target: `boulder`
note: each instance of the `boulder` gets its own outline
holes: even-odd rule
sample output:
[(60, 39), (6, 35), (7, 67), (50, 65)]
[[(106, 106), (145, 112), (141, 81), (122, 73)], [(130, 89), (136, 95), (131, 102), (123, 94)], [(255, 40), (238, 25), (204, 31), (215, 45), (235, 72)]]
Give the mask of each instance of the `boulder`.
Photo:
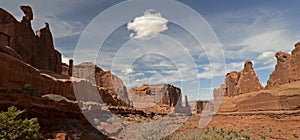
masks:
[(70, 136), (66, 133), (57, 133), (54, 139), (55, 140), (71, 140)]

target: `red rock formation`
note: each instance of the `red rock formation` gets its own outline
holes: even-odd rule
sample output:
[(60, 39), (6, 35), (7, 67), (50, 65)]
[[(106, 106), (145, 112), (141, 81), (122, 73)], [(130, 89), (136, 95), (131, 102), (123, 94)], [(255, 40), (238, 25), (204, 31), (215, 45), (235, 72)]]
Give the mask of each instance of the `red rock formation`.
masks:
[(0, 8), (0, 34), (1, 41), (4, 43), (0, 43), (1, 44), (6, 46), (10, 46), (12, 48), (22, 57), (25, 62), (34, 66), (37, 52), (36, 50), (38, 45), (37, 44), (35, 37), (35, 35), (31, 27), (30, 23), (32, 19), (33, 14), (29, 12), (32, 11), (30, 7), (23, 6), (21, 8), (26, 15), (23, 18), (22, 22), (18, 22), (13, 16), (4, 10)]
[(57, 133), (54, 139), (54, 140), (58, 140), (56, 139), (61, 140), (71, 140), (70, 136), (68, 134), (64, 133)]
[[(82, 113), (77, 103), (78, 102), (71, 102), (66, 100), (56, 101), (52, 99), (48, 98), (43, 98), (32, 96), (22, 91), (3, 91), (0, 87), (0, 99), (2, 100), (0, 103), (0, 111), (6, 110), (10, 106), (15, 106), (19, 108), (17, 109), (23, 110), (24, 108), (25, 112), (19, 117), (34, 118), (38, 118), (41, 128), (41, 132), (45, 139), (53, 138), (52, 133), (63, 131), (67, 132), (70, 134), (77, 134), (77, 135), (89, 133), (95, 133), (94, 129), (95, 128), (91, 126)], [(99, 136), (95, 139), (104, 139), (107, 137), (102, 134), (98, 132)]]
[(196, 108), (196, 113), (200, 113), (208, 106), (209, 102), (208, 100), (198, 100), (197, 102), (196, 100), (196, 105), (195, 110)]
[(37, 60), (35, 66), (38, 68), (49, 70), (57, 73), (61, 73), (61, 55), (58, 51), (54, 49), (53, 40), (52, 33), (51, 35), (49, 24), (47, 23), (45, 23), (45, 27), (39, 30), (37, 34), (38, 34), (36, 38), (39, 46), (37, 49)]
[(66, 63), (62, 63), (62, 69), (61, 67), (62, 71), (61, 74), (68, 76), (69, 76), (69, 67)]
[(276, 111), (299, 110), (300, 106), (300, 95), (299, 91), (300, 87), (300, 81), (295, 81), (295, 82), (283, 84), (278, 86), (277, 88), (270, 89), (258, 91), (248, 95), (243, 95), (237, 96), (233, 98), (228, 97), (224, 97), (221, 104), (219, 109), (218, 112), (246, 112), (267, 111)]
[(262, 89), (263, 89), (263, 87), (260, 83), (254, 71), (252, 66), (252, 62), (250, 60), (246, 60), (244, 64), (244, 69), (240, 72), (231, 72), (226, 75), (225, 81), (226, 89), (224, 95), (225, 96), (233, 96), (241, 94), (248, 93), (254, 91), (258, 91)]
[(214, 88), (213, 90), (213, 94), (215, 101), (217, 100), (221, 100), (221, 98), (224, 94), (226, 90), (226, 85), (225, 84), (221, 84), (219, 88)]
[(73, 93), (73, 89), (71, 83), (72, 83), (70, 80), (66, 79), (60, 80), (48, 74), (44, 73), (42, 73), (37, 69), (29, 65), (24, 62), (13, 57), (2, 52), (0, 52), (0, 65), (2, 66), (0, 69), (0, 86), (4, 86), (8, 88), (15, 89), (23, 89), (25, 85), (30, 85), (30, 87), (34, 89), (36, 95), (39, 96), (46, 94), (52, 94), (61, 95), (70, 99), (75, 100), (75, 97)]
[(109, 71), (105, 71), (101, 69), (101, 68), (90, 62), (85, 62), (74, 66), (73, 75), (75, 77), (83, 78), (87, 79), (92, 83), (98, 86), (99, 87), (105, 87), (108, 91), (108, 93), (123, 101), (124, 102), (129, 105), (129, 101), (128, 96), (127, 89), (120, 78), (114, 75)]
[(136, 105), (140, 107), (149, 107), (155, 105), (153, 104), (167, 105), (175, 107), (177, 103), (178, 104), (182, 105), (181, 94), (181, 90), (178, 88), (172, 85), (168, 84), (161, 84), (159, 85), (144, 85), (140, 87), (129, 89), (130, 94), (129, 96), (131, 101), (133, 101), (133, 105), (136, 106)]
[(277, 58), (277, 63), (275, 67), (275, 69), (270, 76), (269, 80), (268, 80), (266, 88), (274, 87), (274, 86), (286, 83), (288, 83), (290, 79), (289, 78), (291, 66), (290, 65), (290, 54), (289, 54), (285, 52), (280, 52), (282, 51), (275, 53), (275, 57)]
[(21, 56), (23, 61), (33, 66), (38, 68), (52, 71), (57, 73), (61, 73), (61, 54), (53, 48), (53, 40), (52, 35), (49, 29), (50, 27), (41, 29), (37, 38), (32, 29), (31, 24), (31, 20), (33, 19), (33, 15), (31, 7), (27, 6), (20, 6), (21, 10), (25, 13), (21, 22), (17, 21), (13, 16), (4, 10), (0, 8), (0, 47), (7, 46), (11, 47), (13, 49)]
[(15, 50), (8, 46), (0, 46), (0, 52), (6, 53), (7, 54), (20, 60), (22, 60), (22, 58)]
[(291, 55), (285, 52), (281, 52), (281, 51), (276, 53), (275, 56), (277, 59), (277, 63), (275, 67), (275, 69), (270, 76), (270, 77), (267, 83), (266, 89), (269, 89), (273, 87), (278, 87), (279, 85), (291, 82), (300, 80), (300, 42), (299, 42), (295, 44), (295, 47), (292, 51)]

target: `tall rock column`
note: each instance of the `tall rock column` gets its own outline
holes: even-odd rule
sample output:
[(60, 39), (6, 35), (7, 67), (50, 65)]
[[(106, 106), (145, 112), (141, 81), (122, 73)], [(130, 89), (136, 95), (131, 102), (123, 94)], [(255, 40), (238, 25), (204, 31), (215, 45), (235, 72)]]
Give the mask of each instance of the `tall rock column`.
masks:
[(226, 75), (225, 81), (226, 89), (224, 95), (225, 96), (233, 96), (241, 94), (248, 93), (254, 91), (258, 91), (262, 89), (263, 89), (263, 87), (259, 81), (253, 69), (253, 65), (251, 61), (250, 60), (246, 60), (244, 63), (244, 69), (240, 72), (231, 72)]
[(270, 89), (271, 88), (276, 87), (279, 85), (295, 81), (299, 81), (300, 79), (300, 42), (298, 42), (293, 46), (295, 46), (291, 53), (292, 54), (289, 54), (285, 52), (280, 51), (275, 54), (275, 56), (277, 59), (277, 63), (274, 70), (270, 76), (270, 77), (267, 83), (266, 89)]
[(45, 23), (45, 27), (37, 31), (37, 39), (39, 46), (37, 49), (37, 57), (36, 66), (37, 68), (49, 70), (57, 73), (61, 73), (61, 55), (58, 51), (54, 49), (52, 33), (51, 34), (50, 28), (48, 23)]

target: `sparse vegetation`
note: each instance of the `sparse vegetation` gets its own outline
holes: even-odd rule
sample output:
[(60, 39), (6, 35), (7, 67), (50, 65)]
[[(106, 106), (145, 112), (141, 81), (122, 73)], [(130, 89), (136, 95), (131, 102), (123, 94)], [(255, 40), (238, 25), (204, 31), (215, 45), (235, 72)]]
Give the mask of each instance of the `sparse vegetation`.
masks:
[(234, 130), (226, 130), (222, 128), (218, 129), (214, 127), (211, 128), (207, 127), (205, 129), (204, 127), (204, 132), (202, 132), (198, 130), (191, 130), (177, 133), (179, 134), (174, 133), (174, 134), (164, 139), (168, 140), (170, 139), (191, 140), (189, 139), (198, 140), (204, 140), (221, 139), (229, 140), (234, 139), (244, 139), (249, 140), (252, 138), (248, 135), (243, 133), (244, 132), (240, 130), (239, 132)]
[(41, 139), (41, 136), (39, 132), (40, 126), (39, 126), (37, 118), (27, 119), (22, 120), (24, 119), (19, 118), (19, 115), (24, 112), (22, 111), (17, 109), (16, 107), (12, 106), (13, 107), (9, 107), (7, 112), (1, 112), (0, 115), (0, 139), (3, 140), (34, 140)]
[(269, 130), (270, 134), (272, 132), (272, 128), (270, 126)]

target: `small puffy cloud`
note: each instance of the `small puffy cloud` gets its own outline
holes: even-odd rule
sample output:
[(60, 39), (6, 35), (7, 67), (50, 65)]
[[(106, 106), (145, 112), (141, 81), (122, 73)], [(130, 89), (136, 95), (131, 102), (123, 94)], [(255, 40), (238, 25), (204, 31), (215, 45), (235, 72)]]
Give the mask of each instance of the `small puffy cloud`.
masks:
[(130, 74), (134, 73), (134, 70), (132, 68), (128, 68), (124, 70), (121, 71), (126, 74)]
[(127, 25), (127, 29), (132, 31), (134, 32), (130, 34), (130, 38), (141, 39), (149, 39), (153, 37), (155, 37), (160, 33), (167, 30), (168, 29), (167, 22), (168, 24), (168, 20), (162, 17), (162, 15), (158, 12), (155, 13), (153, 10), (148, 10), (146, 11), (145, 11), (143, 16), (137, 17), (131, 22), (130, 21)]

